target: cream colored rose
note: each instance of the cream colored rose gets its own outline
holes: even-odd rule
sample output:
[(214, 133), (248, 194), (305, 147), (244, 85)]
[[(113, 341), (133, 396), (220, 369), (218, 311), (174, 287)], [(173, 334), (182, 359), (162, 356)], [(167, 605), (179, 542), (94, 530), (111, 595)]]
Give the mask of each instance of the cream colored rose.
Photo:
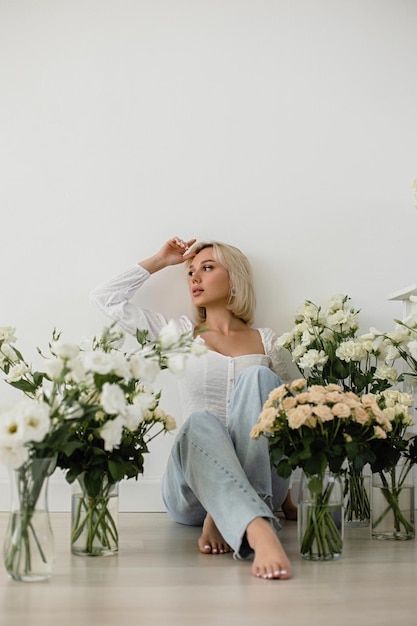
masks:
[(298, 379), (296, 379), (290, 383), (289, 388), (292, 391), (296, 391), (294, 392), (301, 391), (306, 385), (306, 379), (302, 378)]
[(271, 407), (272, 408), (267, 408), (262, 411), (259, 416), (258, 421), (260, 428), (263, 432), (270, 433), (274, 433), (274, 423), (276, 419), (277, 415), (276, 409)]
[(333, 406), (331, 410), (334, 415), (335, 416), (339, 418), (346, 418), (350, 416), (351, 415), (351, 411), (349, 407), (346, 403), (342, 402), (339, 402), (334, 405)]
[(387, 437), (387, 435), (385, 431), (379, 426), (374, 426), (374, 434), (375, 438), (380, 439), (386, 439)]
[(365, 425), (370, 423), (371, 421), (371, 417), (369, 413), (362, 407), (355, 407), (352, 412), (352, 420), (362, 425)]
[(268, 401), (271, 405), (276, 402), (278, 402), (288, 394), (288, 389), (286, 385), (280, 385), (280, 386), (276, 388), (271, 391), (268, 397)]
[(312, 408), (308, 405), (301, 405), (289, 410), (287, 414), (287, 418), (288, 424), (291, 429), (297, 429), (301, 427), (312, 415)]
[(329, 406), (325, 404), (321, 404), (312, 408), (312, 410), (313, 414), (317, 416), (322, 422), (334, 420), (334, 416)]

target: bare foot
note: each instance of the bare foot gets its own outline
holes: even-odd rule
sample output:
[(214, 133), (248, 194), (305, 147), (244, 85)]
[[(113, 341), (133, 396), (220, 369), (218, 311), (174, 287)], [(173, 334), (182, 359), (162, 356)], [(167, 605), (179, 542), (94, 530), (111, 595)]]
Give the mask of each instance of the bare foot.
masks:
[(227, 544), (220, 533), (211, 516), (208, 513), (204, 521), (202, 533), (198, 541), (199, 551), (205, 554), (221, 554), (228, 553), (232, 551), (231, 547)]
[(247, 527), (246, 532), (248, 543), (255, 553), (252, 569), (252, 573), (254, 576), (266, 579), (288, 579), (292, 575), (290, 562), (275, 532), (268, 521), (264, 518), (258, 517), (253, 520)]
[(291, 493), (292, 492), (288, 491), (287, 495), (283, 503), (282, 503), (281, 507), (286, 519), (295, 521), (296, 519), (297, 521), (297, 512), (298, 514), (297, 508), (292, 501), (291, 497)]

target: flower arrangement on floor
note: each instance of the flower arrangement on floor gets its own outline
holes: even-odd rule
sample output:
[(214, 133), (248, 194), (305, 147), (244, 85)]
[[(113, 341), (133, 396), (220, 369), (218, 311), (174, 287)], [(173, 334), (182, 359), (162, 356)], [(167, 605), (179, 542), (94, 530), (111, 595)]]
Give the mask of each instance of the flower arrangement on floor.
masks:
[(326, 470), (338, 476), (345, 460), (351, 460), (359, 471), (368, 461), (372, 466), (380, 459), (378, 441), (391, 441), (387, 435), (393, 431), (392, 421), (400, 414), (412, 419), (406, 408), (413, 402), (411, 396), (404, 394), (391, 398), (391, 403), (386, 399), (390, 391), (385, 391), (378, 395), (372, 394), (358, 395), (350, 391), (344, 391), (340, 385), (307, 385), (307, 380), (303, 378), (281, 386), (271, 392), (251, 433), (254, 440), (262, 436), (268, 436), (271, 461), (278, 474), (287, 479), (295, 468), (300, 467), (307, 478), (312, 500), (300, 540), (302, 554), (306, 558), (329, 559), (340, 555), (343, 543), (341, 527), (327, 508), (331, 497), (331, 484), (325, 481)]
[(53, 558), (53, 539), (46, 504), (47, 480), (56, 468), (56, 450), (53, 441), (60, 441), (66, 430), (66, 424), (60, 425), (51, 421), (48, 405), (41, 400), (33, 400), (23, 399), (3, 411), (0, 417), (0, 460), (10, 469), (11, 485), (11, 512), (4, 542), (4, 561), (6, 570), (14, 580), (40, 580), (49, 577), (51, 571)]
[[(379, 490), (383, 497), (383, 506), (378, 510), (374, 506), (372, 525), (373, 536), (384, 538), (405, 539), (413, 538), (415, 534), (414, 527), (414, 507), (407, 494), (414, 490), (414, 481), (412, 473), (412, 467), (417, 461), (417, 453), (416, 436), (409, 434), (410, 419), (408, 415), (397, 408), (397, 413), (393, 421), (393, 429), (389, 435), (388, 440), (375, 447), (374, 452), (377, 456), (377, 460), (374, 465), (374, 483), (379, 485)], [(399, 359), (402, 369), (400, 379), (404, 381), (404, 388), (408, 390), (414, 395), (417, 388), (417, 313), (414, 312), (403, 320), (395, 319), (396, 325), (392, 331), (384, 333), (371, 328), (375, 342), (380, 342), (389, 347), (391, 353)], [(417, 303), (417, 296), (410, 296), (410, 302)], [(388, 398), (388, 407), (393, 399)], [(376, 494), (378, 490), (374, 488), (372, 493)], [(409, 512), (404, 515), (402, 509)], [(392, 530), (388, 529), (391, 523)]]
[(307, 300), (296, 314), (292, 330), (279, 336), (276, 341), (277, 346), (288, 349), (299, 369), (310, 385), (319, 385), (338, 384), (345, 390), (354, 392), (359, 395), (363, 393), (378, 393), (393, 386), (398, 382), (399, 372), (393, 365), (398, 355), (389, 342), (382, 340), (375, 341), (375, 336), (368, 334), (358, 335), (360, 311), (348, 306), (350, 296), (335, 294), (324, 307)]
[[(78, 500), (79, 509), (73, 520), (72, 540), (75, 544), (81, 536), (85, 544), (84, 553), (96, 553), (96, 544), (113, 552), (117, 544), (117, 526), (109, 510), (112, 488), (123, 479), (136, 477), (143, 472), (144, 460), (150, 441), (160, 434), (176, 428), (175, 419), (159, 408), (160, 394), (152, 389), (160, 370), (168, 369), (180, 376), (188, 354), (201, 355), (206, 349), (203, 342), (187, 333), (179, 334), (174, 325), (169, 322), (154, 342), (149, 339), (147, 331), (137, 331), (138, 348), (128, 353), (121, 351), (124, 334), (113, 325), (104, 329), (102, 335), (80, 345), (63, 341), (59, 333), (53, 332), (49, 356), (44, 356), (41, 370), (33, 370), (16, 346), (15, 330), (7, 326), (0, 329), (0, 367), (5, 374), (5, 381), (26, 395), (26, 411), (18, 404), (2, 412), (0, 420), (0, 459), (11, 469), (21, 470), (25, 488), (21, 490), (23, 505), (29, 501), (34, 508), (42, 477), (35, 481), (29, 474), (36, 458), (55, 458), (57, 467), (63, 468), (68, 484), (78, 480), (83, 485), (83, 498)], [(31, 510), (22, 519), (22, 533), (31, 533)], [(13, 550), (18, 553), (21, 546), (16, 541)]]
[[(293, 329), (277, 338), (277, 345), (288, 349), (308, 385), (322, 385), (337, 384), (347, 391), (351, 391), (359, 395), (369, 393), (378, 393), (395, 385), (399, 380), (398, 370), (393, 366), (398, 354), (389, 342), (369, 334), (358, 335), (360, 311), (349, 306), (350, 296), (337, 294), (330, 299), (325, 306), (317, 305), (307, 299), (296, 315)], [(362, 471), (358, 471), (353, 461), (349, 460), (347, 464), (345, 487), (345, 522), (358, 525), (369, 523), (370, 511), (369, 493), (364, 484), (364, 477)]]
[[(409, 430), (413, 423), (413, 418), (409, 410), (413, 403), (413, 398), (410, 394), (401, 392), (397, 390), (388, 390), (376, 396), (376, 401), (391, 426), (385, 433), (384, 437), (369, 441), (370, 450), (372, 457), (371, 468), (374, 473), (372, 524), (372, 535), (377, 538), (388, 539), (409, 539), (414, 538), (414, 508), (412, 468), (417, 461), (417, 435), (412, 435)], [(377, 502), (377, 494), (381, 494), (383, 500)]]
[[(383, 333), (375, 329), (371, 329), (374, 342), (382, 343), (389, 348), (394, 357), (400, 360), (402, 366), (401, 380), (407, 380), (408, 376), (411, 381), (411, 386), (415, 388), (417, 381), (417, 313), (413, 313), (403, 320), (395, 319), (396, 326), (393, 331)], [(417, 304), (417, 296), (410, 296), (410, 301)]]

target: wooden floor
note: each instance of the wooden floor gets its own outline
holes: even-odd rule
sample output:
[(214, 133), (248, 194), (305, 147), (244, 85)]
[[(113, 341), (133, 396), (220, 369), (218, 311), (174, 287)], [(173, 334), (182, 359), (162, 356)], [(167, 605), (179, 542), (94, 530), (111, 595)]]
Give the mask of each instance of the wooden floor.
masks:
[[(195, 547), (200, 529), (176, 525), (165, 513), (123, 513), (119, 515), (120, 549), (118, 556), (103, 558), (71, 556), (69, 549), (69, 513), (52, 513), (52, 520), (55, 539), (56, 557), (53, 574), (49, 582), (23, 583), (10, 580), (4, 569), (0, 576), (0, 626), (93, 626), (157, 625), (162, 626), (313, 626), (377, 625), (417, 626), (417, 541), (393, 542), (371, 540), (368, 529), (346, 529), (344, 552), (338, 561), (321, 563), (304, 561), (298, 554), (296, 531), (296, 523), (283, 520), (281, 538), (293, 563), (294, 577), (287, 581), (263, 581), (250, 576), (250, 563), (234, 560), (231, 555), (211, 556), (199, 554)], [(8, 514), (0, 513), (0, 540), (4, 537)]]

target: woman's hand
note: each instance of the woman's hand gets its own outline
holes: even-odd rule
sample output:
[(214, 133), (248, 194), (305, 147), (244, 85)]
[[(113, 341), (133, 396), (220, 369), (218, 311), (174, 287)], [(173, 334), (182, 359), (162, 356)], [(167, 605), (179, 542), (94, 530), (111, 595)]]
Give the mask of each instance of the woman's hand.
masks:
[(186, 241), (178, 237), (173, 237), (165, 243), (155, 255), (139, 263), (143, 267), (152, 274), (168, 266), (179, 264), (194, 257), (195, 253), (189, 248), (196, 242), (195, 238)]
[(165, 262), (165, 265), (174, 265), (179, 264), (193, 257), (194, 253), (189, 251), (191, 247), (197, 240), (193, 239), (186, 241), (178, 237), (174, 237), (165, 243), (159, 251), (156, 256)]

